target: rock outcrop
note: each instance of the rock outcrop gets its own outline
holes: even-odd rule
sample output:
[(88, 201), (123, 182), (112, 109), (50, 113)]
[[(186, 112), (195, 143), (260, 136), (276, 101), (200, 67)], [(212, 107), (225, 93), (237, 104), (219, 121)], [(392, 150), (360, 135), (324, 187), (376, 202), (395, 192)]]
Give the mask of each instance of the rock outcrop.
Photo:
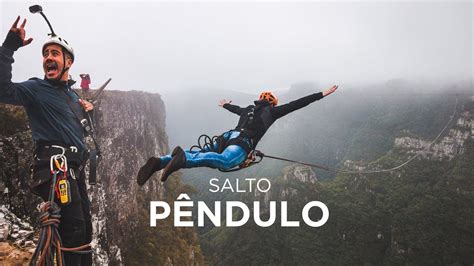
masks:
[(309, 183), (313, 184), (317, 182), (318, 180), (314, 171), (311, 167), (300, 165), (292, 165), (284, 169), (283, 174), (284, 172), (283, 179), (286, 180), (291, 179), (295, 179), (303, 183)]
[(424, 158), (438, 160), (451, 160), (455, 156), (464, 152), (464, 142), (469, 138), (473, 138), (473, 128), (474, 124), (473, 119), (474, 114), (472, 114), (468, 111), (463, 111), (453, 127), (449, 131), (447, 135), (438, 142), (431, 145), (431, 140), (425, 140), (420, 138), (405, 136), (396, 138), (394, 142), (394, 147), (401, 148), (409, 153), (414, 154), (421, 152), (421, 156)]
[(35, 246), (34, 241), (34, 234), (33, 227), (28, 223), (20, 219), (14, 214), (8, 210), (7, 206), (3, 205), (0, 205), (0, 265), (15, 265), (28, 263), (34, 251)]

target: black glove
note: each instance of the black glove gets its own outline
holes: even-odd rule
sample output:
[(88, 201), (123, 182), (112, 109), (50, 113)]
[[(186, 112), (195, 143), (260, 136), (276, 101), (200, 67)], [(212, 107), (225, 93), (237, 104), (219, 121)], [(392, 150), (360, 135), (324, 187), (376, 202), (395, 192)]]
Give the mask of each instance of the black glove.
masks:
[(2, 46), (12, 50), (15, 51), (19, 50), (17, 49), (23, 46), (23, 41), (20, 36), (16, 33), (12, 31), (9, 31), (5, 40)]

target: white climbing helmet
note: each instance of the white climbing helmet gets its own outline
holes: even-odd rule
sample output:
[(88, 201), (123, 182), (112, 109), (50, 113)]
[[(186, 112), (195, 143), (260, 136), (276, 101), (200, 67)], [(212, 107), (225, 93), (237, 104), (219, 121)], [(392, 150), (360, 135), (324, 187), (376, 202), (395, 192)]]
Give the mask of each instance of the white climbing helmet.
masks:
[(54, 35), (50, 37), (50, 39), (43, 45), (42, 52), (43, 52), (46, 46), (51, 44), (55, 44), (59, 45), (65, 49), (72, 57), (72, 61), (74, 61), (74, 51), (71, 45), (63, 38), (59, 36), (55, 35)]

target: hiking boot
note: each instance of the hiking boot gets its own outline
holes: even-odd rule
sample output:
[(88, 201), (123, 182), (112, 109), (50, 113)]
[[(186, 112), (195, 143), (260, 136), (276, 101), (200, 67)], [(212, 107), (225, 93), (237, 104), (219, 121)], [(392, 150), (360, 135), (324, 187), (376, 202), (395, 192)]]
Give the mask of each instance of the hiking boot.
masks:
[(178, 146), (173, 150), (172, 155), (172, 159), (167, 165), (164, 169), (161, 177), (161, 181), (164, 182), (166, 181), (169, 175), (178, 170), (185, 167), (186, 163), (186, 158), (185, 153), (181, 147)]
[(146, 164), (141, 167), (138, 173), (137, 178), (137, 183), (141, 186), (143, 186), (150, 177), (157, 171), (161, 170), (163, 168), (159, 166), (162, 164), (161, 163), (161, 159), (158, 157), (151, 157), (147, 160)]

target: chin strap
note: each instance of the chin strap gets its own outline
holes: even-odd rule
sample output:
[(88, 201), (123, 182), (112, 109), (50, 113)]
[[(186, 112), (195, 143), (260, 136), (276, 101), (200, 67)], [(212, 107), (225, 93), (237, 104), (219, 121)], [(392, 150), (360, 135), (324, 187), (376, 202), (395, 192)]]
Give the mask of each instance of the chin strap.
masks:
[(58, 79), (61, 80), (62, 76), (70, 69), (69, 67), (65, 67), (66, 65), (66, 53), (64, 48), (62, 48), (63, 56), (63, 70), (62, 70), (60, 75), (59, 75)]

